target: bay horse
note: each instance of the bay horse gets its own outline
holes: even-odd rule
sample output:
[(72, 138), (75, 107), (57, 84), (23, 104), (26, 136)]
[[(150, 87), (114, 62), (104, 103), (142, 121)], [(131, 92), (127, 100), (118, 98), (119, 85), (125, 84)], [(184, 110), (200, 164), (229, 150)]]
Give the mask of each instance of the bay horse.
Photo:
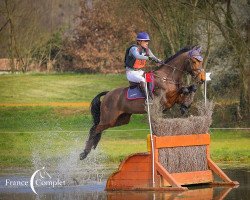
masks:
[[(146, 113), (145, 106), (145, 99), (128, 100), (125, 95), (129, 87), (119, 88), (109, 91), (102, 92), (93, 99), (90, 106), (93, 119), (93, 125), (90, 129), (88, 139), (86, 142), (85, 149), (80, 155), (81, 160), (85, 159), (90, 152), (92, 148), (95, 149), (99, 141), (100, 141), (102, 132), (108, 128), (128, 124), (132, 114), (141, 114)], [(205, 81), (205, 73), (202, 67), (202, 59), (197, 59), (197, 55), (201, 57), (201, 48), (197, 46), (188, 48), (184, 48), (168, 59), (153, 72), (155, 85), (154, 96), (161, 96), (161, 103), (165, 109), (170, 109), (175, 103), (181, 104), (186, 95), (183, 95), (182, 78), (184, 74), (188, 73), (200, 84)], [(104, 95), (102, 102), (100, 98)]]

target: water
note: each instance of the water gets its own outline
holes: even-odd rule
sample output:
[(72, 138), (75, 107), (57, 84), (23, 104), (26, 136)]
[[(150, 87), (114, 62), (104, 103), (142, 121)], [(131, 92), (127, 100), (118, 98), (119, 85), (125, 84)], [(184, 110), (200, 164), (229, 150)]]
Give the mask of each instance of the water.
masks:
[[(79, 176), (77, 181), (70, 182), (71, 178), (67, 177), (70, 180), (65, 180), (65, 184), (60, 186), (56, 185), (53, 187), (52, 185), (48, 186), (39, 186), (34, 188), (37, 193), (36, 195), (30, 186), (30, 179), (33, 174), (23, 176), (19, 175), (2, 175), (0, 178), (0, 199), (3, 200), (19, 199), (17, 200), (28, 199), (65, 199), (104, 200), (113, 200), (117, 199), (122, 200), (130, 200), (132, 199), (145, 200), (164, 199), (162, 200), (173, 199), (205, 199), (203, 200), (212, 199), (245, 200), (250, 199), (250, 170), (244, 169), (234, 169), (232, 170), (228, 169), (224, 171), (231, 179), (240, 183), (239, 188), (221, 187), (211, 187), (208, 185), (189, 187), (189, 190), (184, 192), (134, 192), (130, 191), (118, 192), (109, 192), (105, 191), (106, 179), (111, 172), (105, 171), (101, 179), (96, 178), (96, 180), (80, 178)], [(36, 179), (43, 177), (43, 182), (48, 183), (53, 181), (57, 181), (58, 177), (54, 177), (54, 174), (48, 171), (47, 173), (41, 170), (42, 174), (37, 173)], [(64, 181), (62, 177), (59, 177), (62, 182)], [(13, 183), (20, 184), (14, 186)], [(26, 186), (25, 183), (29, 183)]]
[[(79, 155), (82, 144), (82, 140), (76, 137), (74, 142), (67, 146), (67, 139), (59, 144), (56, 142), (64, 140), (61, 134), (55, 132), (51, 132), (45, 136), (41, 134), (34, 135), (34, 139), (30, 142), (32, 151), (32, 161), (33, 167), (26, 169), (20, 169), (16, 168), (10, 169), (2, 169), (0, 175), (0, 200), (10, 200), (15, 199), (19, 200), (26, 199), (32, 199), (36, 200), (43, 199), (63, 199), (104, 200), (155, 200), (160, 199), (164, 200), (171, 199), (221, 199), (230, 199), (241, 200), (250, 199), (250, 170), (246, 169), (223, 170), (231, 179), (240, 183), (239, 188), (221, 187), (211, 187), (208, 185), (189, 187), (189, 190), (184, 192), (135, 192), (129, 191), (125, 192), (109, 192), (105, 191), (106, 182), (111, 173), (115, 171), (118, 166), (110, 166), (106, 165), (107, 161), (105, 154), (99, 147), (95, 150), (83, 161), (79, 161)], [(68, 133), (72, 139), (72, 134)], [(58, 156), (58, 150), (60, 153)]]

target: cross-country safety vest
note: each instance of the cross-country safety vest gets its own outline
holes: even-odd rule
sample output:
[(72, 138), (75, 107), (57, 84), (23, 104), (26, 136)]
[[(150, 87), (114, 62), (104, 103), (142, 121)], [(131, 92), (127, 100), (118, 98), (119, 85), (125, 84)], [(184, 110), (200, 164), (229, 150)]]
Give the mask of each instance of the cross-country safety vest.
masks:
[(144, 68), (146, 64), (146, 60), (144, 60), (136, 59), (133, 55), (129, 55), (129, 52), (132, 47), (138, 47), (139, 54), (142, 55), (143, 51), (143, 50), (147, 53), (145, 54), (147, 57), (148, 53), (148, 49), (145, 49), (145, 50), (141, 47), (134, 44), (135, 45), (132, 45), (128, 48), (126, 50), (124, 62), (125, 62), (125, 67), (128, 67), (133, 69), (137, 69)]

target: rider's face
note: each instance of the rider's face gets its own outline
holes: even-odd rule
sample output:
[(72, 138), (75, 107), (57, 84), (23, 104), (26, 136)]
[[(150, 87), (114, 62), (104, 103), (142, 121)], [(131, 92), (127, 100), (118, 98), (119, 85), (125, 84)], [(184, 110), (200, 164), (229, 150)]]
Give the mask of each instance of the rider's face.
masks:
[(148, 48), (149, 41), (139, 41), (139, 44), (144, 48)]

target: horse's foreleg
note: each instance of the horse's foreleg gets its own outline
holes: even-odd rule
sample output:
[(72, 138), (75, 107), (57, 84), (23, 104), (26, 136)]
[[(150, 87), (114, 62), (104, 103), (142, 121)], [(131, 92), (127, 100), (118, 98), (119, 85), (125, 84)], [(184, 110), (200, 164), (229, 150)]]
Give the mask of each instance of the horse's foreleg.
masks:
[(179, 90), (179, 94), (188, 95), (193, 92), (196, 92), (197, 88), (197, 86), (193, 84), (187, 87), (183, 87)]
[(183, 115), (187, 112), (193, 101), (195, 93), (197, 89), (198, 88), (194, 85), (192, 85), (188, 87), (183, 87), (181, 90), (182, 93), (179, 95), (178, 102), (181, 106), (180, 107), (181, 114)]
[(188, 95), (190, 93), (188, 88), (187, 87), (183, 87), (179, 90), (179, 94)]

